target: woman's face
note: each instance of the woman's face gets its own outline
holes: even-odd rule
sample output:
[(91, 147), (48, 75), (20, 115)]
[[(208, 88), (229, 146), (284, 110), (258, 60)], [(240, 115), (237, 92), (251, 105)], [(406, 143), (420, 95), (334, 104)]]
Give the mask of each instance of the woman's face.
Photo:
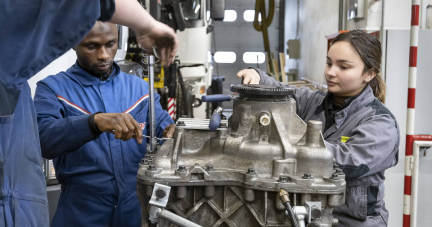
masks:
[(328, 88), (328, 91), (337, 96), (347, 97), (354, 96), (360, 93), (368, 82), (374, 77), (374, 73), (370, 72), (363, 73), (364, 67), (364, 63), (359, 55), (351, 45), (351, 44), (345, 41), (340, 41), (333, 44), (328, 51), (327, 60), (327, 64), (325, 70), (325, 76)]

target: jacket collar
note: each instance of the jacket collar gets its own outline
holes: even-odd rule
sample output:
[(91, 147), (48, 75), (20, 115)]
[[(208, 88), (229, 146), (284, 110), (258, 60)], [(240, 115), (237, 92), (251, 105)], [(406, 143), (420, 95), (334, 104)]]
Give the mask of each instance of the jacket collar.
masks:
[[(350, 102), (346, 107), (341, 109), (334, 113), (336, 128), (338, 128), (343, 124), (346, 119), (346, 118), (373, 101), (374, 97), (373, 91), (369, 85), (367, 85), (363, 91), (357, 96), (352, 100), (348, 99), (343, 103)], [(325, 98), (322, 103), (316, 108), (314, 113), (315, 115), (320, 113), (325, 110), (325, 103), (323, 103), (327, 100)], [(330, 93), (326, 94), (329, 95)], [(328, 119), (325, 120), (328, 121)]]
[(337, 114), (335, 115), (340, 114), (342, 122), (341, 120), (340, 126), (346, 118), (351, 115), (357, 112), (362, 108), (373, 101), (375, 97), (372, 89), (368, 84), (367, 86), (364, 90), (358, 97), (351, 101), (351, 103), (345, 108), (335, 113)]
[[(76, 62), (76, 63), (65, 72), (70, 76), (75, 78), (82, 84), (87, 86), (95, 84), (101, 81), (100, 79), (95, 76), (92, 75), (86, 71), (79, 65), (77, 61)], [(113, 63), (113, 70), (111, 74), (106, 81), (112, 80), (113, 79), (118, 76), (118, 75), (121, 71), (119, 66), (117, 65), (115, 61)]]

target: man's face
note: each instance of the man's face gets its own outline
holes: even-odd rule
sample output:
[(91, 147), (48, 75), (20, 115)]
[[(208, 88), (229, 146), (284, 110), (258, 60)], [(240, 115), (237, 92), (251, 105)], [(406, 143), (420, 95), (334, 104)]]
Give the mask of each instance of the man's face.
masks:
[(97, 21), (91, 31), (88, 34), (74, 49), (77, 55), (78, 61), (81, 67), (93, 75), (98, 77), (105, 76), (111, 74), (112, 70), (112, 66), (114, 57), (117, 51), (117, 47), (118, 35), (116, 25), (109, 23), (101, 22)]

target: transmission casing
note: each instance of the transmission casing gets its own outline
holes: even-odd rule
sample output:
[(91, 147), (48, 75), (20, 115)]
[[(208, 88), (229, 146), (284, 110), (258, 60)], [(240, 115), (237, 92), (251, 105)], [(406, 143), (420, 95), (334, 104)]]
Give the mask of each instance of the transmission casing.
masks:
[[(296, 113), (296, 101), (289, 97), (295, 93), (295, 88), (260, 85), (232, 85), (230, 90), (239, 94), (234, 100), (232, 116), (227, 120), (222, 120), (218, 129), (214, 131), (209, 130), (209, 119), (180, 118), (177, 122), (176, 131), (173, 139), (166, 141), (155, 154), (147, 154), (139, 165), (137, 191), (142, 210), (142, 226), (151, 226), (148, 221), (148, 206), (154, 183), (164, 184), (172, 187), (167, 208), (177, 214), (203, 226), (231, 226), (242, 227), (265, 226), (291, 226), (291, 222), (285, 212), (285, 208), (278, 196), (279, 189), (285, 189), (290, 195), (291, 205), (295, 207), (304, 207), (306, 211), (303, 219), (307, 226), (328, 226), (337, 225), (337, 220), (332, 217), (332, 209), (343, 204), (345, 199), (345, 179), (343, 173), (334, 163), (332, 154), (326, 147), (321, 133), (322, 125), (321, 121), (311, 121), (306, 124)], [(158, 226), (175, 226), (161, 220)]]

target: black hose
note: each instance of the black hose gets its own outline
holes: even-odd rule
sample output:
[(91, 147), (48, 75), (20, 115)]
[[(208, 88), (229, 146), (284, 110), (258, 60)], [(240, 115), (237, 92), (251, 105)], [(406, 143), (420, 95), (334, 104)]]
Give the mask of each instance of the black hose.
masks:
[[(255, 30), (263, 32), (264, 45), (266, 53), (270, 54), (270, 47), (268, 33), (267, 29), (270, 26), (273, 19), (275, 7), (274, 6), (275, 1), (273, 0), (269, 0), (269, 12), (267, 17), (266, 13), (267, 14), (265, 6), (265, 0), (256, 0), (255, 9), (255, 15), (253, 25), (255, 29)], [(261, 25), (259, 22), (258, 17), (259, 19), (259, 14), (261, 14)]]
[(285, 202), (284, 204), (286, 209), (288, 213), (289, 218), (290, 218), (292, 226), (295, 227), (299, 227), (299, 225), (297, 221), (297, 219), (289, 202)]
[[(254, 19), (253, 26), (257, 31), (261, 31), (263, 35), (264, 47), (266, 54), (267, 58), (266, 60), (268, 64), (269, 68), (267, 68), (267, 72), (271, 73), (275, 73), (276, 70), (273, 67), (271, 55), (270, 43), (269, 42), (268, 27), (270, 26), (273, 19), (275, 7), (275, 1), (273, 0), (269, 0), (269, 9), (268, 16), (265, 14), (267, 14), (265, 6), (265, 0), (256, 0), (255, 9), (255, 15)], [(259, 14), (261, 14), (261, 25), (259, 22)]]
[[(187, 101), (188, 101), (186, 95), (187, 97), (187, 86), (186, 86), (181, 73), (180, 68), (180, 67), (177, 67), (177, 69), (178, 83), (180, 84), (182, 96), (182, 100), (181, 101), (183, 108), (184, 109), (180, 110), (181, 115), (187, 115), (189, 118), (189, 109), (186, 107), (188, 106)], [(178, 66), (180, 66), (180, 60), (176, 59), (175, 62)]]
[(179, 67), (178, 72), (178, 76), (179, 82), (182, 88), (182, 92), (183, 104), (184, 115), (187, 115), (188, 118), (193, 118), (193, 109), (192, 104), (194, 100), (194, 97), (191, 92), (189, 88), (189, 84), (186, 80), (186, 83), (183, 78)]

